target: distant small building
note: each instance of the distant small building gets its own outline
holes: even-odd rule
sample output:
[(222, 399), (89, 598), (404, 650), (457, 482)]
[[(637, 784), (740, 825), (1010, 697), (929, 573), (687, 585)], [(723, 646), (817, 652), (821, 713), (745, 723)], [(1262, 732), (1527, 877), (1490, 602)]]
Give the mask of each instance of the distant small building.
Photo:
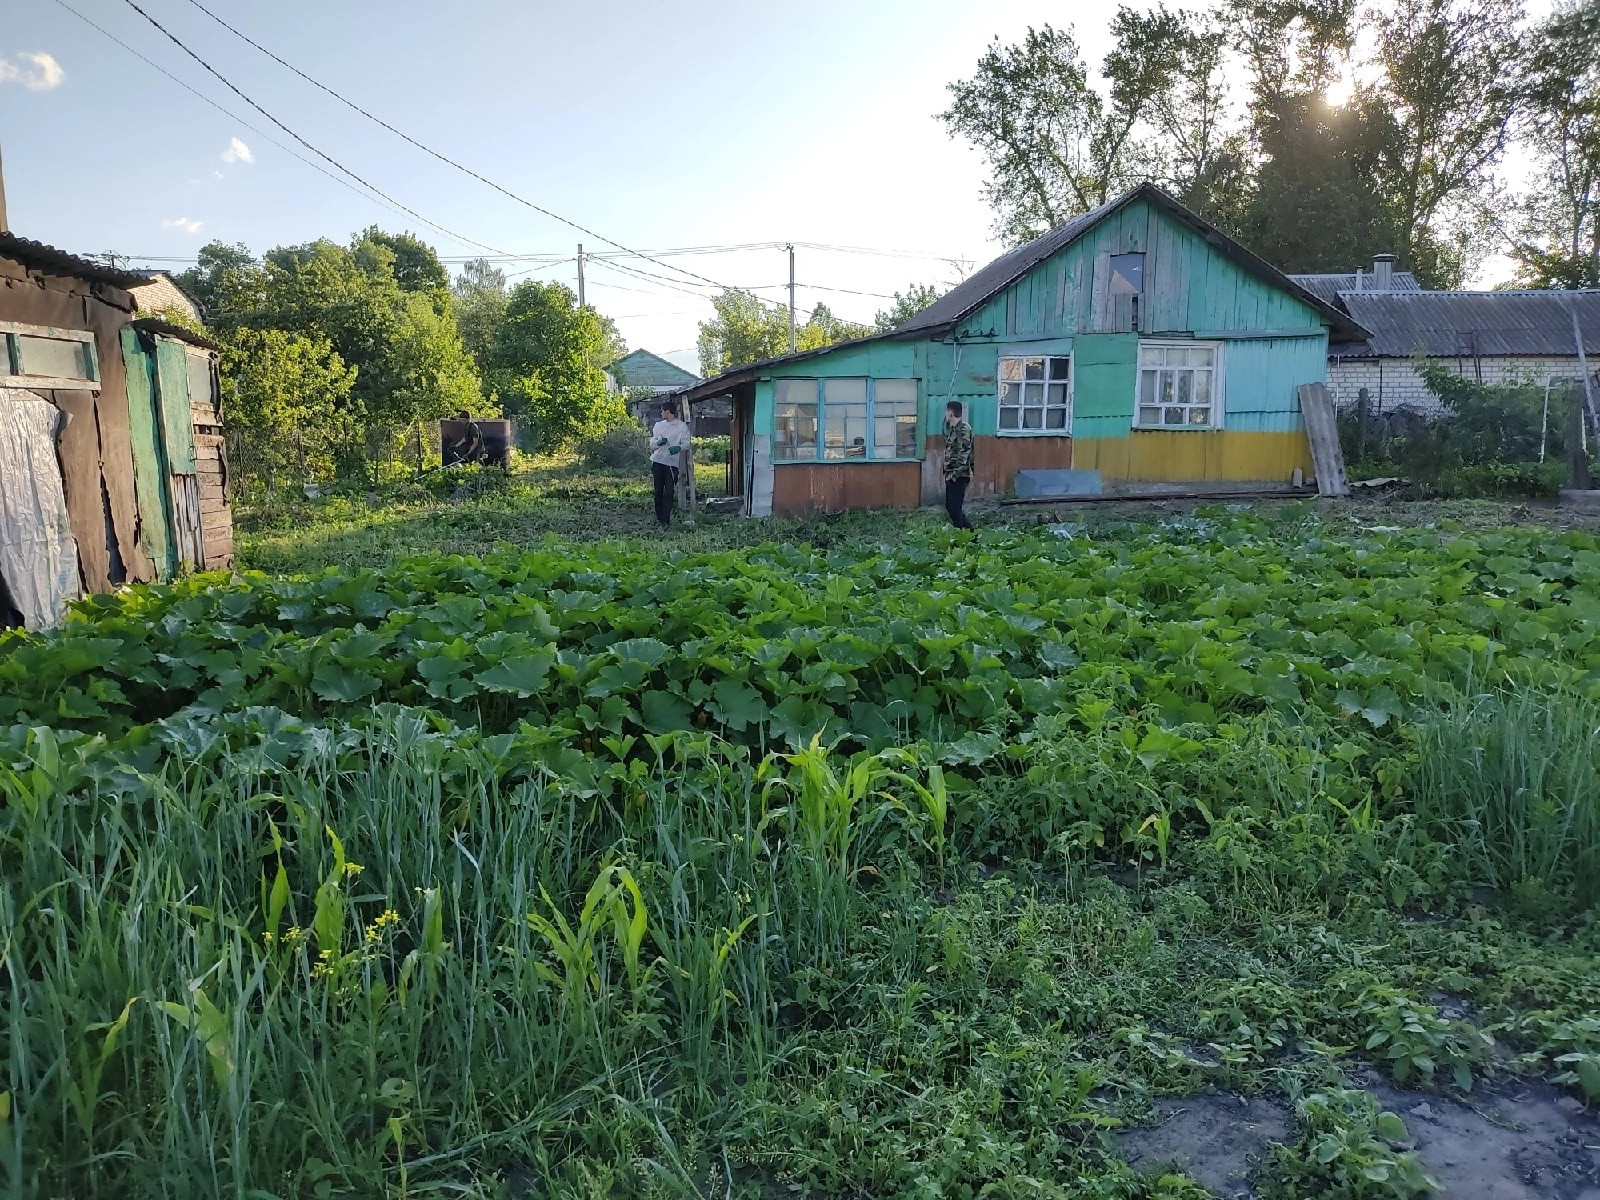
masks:
[[(609, 366), (606, 373), (615, 381), (616, 387), (632, 396), (631, 407), (634, 418), (647, 428), (660, 417), (659, 402), (661, 397), (698, 384), (701, 378), (647, 350), (640, 349), (632, 352)], [(725, 436), (731, 431), (731, 402), (720, 400), (697, 405), (694, 410), (694, 432), (699, 436)]]
[(169, 274), (159, 271), (139, 271), (134, 273), (146, 281), (129, 289), (135, 300), (139, 313), (146, 314), (176, 311), (198, 323), (203, 321), (203, 315), (197, 302), (173, 280)]
[(1293, 276), (1296, 282), (1343, 312), (1371, 335), (1361, 340), (1330, 340), (1327, 385), (1337, 407), (1349, 409), (1360, 404), (1363, 391), (1371, 413), (1407, 411), (1426, 417), (1438, 416), (1445, 410), (1417, 372), (1418, 359), (1442, 365), (1459, 376), (1492, 385), (1528, 383), (1541, 387), (1581, 386), (1584, 371), (1577, 340), (1581, 337), (1591, 379), (1600, 379), (1600, 291), (1427, 291), (1408, 273), (1393, 270), (1393, 255), (1378, 255), (1370, 272)]
[(170, 579), (186, 570), (226, 568), (233, 562), (232, 523), (218, 386), (216, 345), (163, 320), (138, 317), (134, 289), (150, 283), (144, 276), (117, 270), (0, 230), (0, 624), (41, 628), (59, 622), (68, 600), (128, 583)]

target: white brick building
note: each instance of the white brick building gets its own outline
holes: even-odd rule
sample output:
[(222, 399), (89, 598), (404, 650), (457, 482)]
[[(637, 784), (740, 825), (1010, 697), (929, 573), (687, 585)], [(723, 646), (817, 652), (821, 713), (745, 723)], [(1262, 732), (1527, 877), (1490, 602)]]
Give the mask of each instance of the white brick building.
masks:
[(1370, 274), (1294, 276), (1295, 280), (1341, 309), (1372, 335), (1361, 343), (1329, 344), (1328, 386), (1338, 408), (1354, 408), (1365, 390), (1370, 411), (1376, 414), (1408, 411), (1429, 417), (1443, 415), (1443, 406), (1422, 381), (1417, 370), (1420, 359), (1438, 363), (1457, 375), (1491, 385), (1529, 383), (1536, 387), (1581, 385), (1585, 365), (1600, 397), (1600, 291), (1423, 291), (1410, 273), (1393, 271), (1393, 256), (1377, 256)]

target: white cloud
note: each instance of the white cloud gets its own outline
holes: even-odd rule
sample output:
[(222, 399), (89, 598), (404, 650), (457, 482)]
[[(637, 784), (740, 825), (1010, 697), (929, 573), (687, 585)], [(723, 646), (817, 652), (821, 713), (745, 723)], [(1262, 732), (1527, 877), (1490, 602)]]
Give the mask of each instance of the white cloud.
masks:
[(198, 234), (203, 226), (203, 221), (202, 220), (183, 217), (162, 220), (163, 227), (180, 229), (188, 234)]
[(254, 163), (253, 154), (249, 147), (240, 138), (236, 137), (231, 138), (228, 146), (221, 154), (221, 161), (228, 164), (241, 163)]
[(14, 59), (0, 56), (0, 84), (15, 82), (30, 90), (47, 91), (58, 87), (65, 79), (65, 71), (50, 54), (43, 52), (21, 52)]

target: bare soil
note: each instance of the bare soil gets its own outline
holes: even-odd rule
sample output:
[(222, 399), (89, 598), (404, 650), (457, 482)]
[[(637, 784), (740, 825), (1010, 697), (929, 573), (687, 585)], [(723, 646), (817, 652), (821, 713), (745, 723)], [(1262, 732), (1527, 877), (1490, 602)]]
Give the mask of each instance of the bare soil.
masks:
[[(1441, 1185), (1445, 1200), (1600, 1200), (1600, 1120), (1577, 1101), (1544, 1084), (1507, 1081), (1481, 1094), (1461, 1099), (1402, 1090), (1370, 1078), (1363, 1083), (1385, 1109), (1404, 1118), (1425, 1168)], [(1159, 1123), (1119, 1134), (1120, 1148), (1126, 1161), (1137, 1168), (1174, 1168), (1184, 1171), (1219, 1198), (1242, 1200), (1255, 1196), (1250, 1183), (1272, 1144), (1293, 1140), (1293, 1123), (1289, 1107), (1279, 1100), (1218, 1093), (1156, 1102)]]

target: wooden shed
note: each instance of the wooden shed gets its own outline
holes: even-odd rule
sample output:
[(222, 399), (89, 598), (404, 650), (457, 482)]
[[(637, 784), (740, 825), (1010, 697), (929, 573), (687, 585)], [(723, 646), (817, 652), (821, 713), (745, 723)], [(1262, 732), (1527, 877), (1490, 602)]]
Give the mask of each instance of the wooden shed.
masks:
[(59, 621), (70, 599), (127, 583), (166, 580), (186, 570), (229, 567), (232, 562), (232, 523), (219, 401), (215, 346), (188, 331), (153, 320), (137, 320), (133, 290), (142, 278), (0, 231), (0, 623), (42, 628)]

